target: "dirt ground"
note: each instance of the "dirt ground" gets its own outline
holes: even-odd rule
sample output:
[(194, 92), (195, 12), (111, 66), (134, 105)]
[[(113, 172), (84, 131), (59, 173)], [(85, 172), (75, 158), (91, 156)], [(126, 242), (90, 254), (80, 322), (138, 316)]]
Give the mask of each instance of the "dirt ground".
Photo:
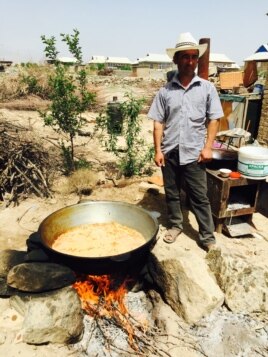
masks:
[[(71, 192), (70, 181), (67, 177), (60, 175), (55, 180), (53, 186), (53, 198), (40, 198), (33, 195), (24, 200), (17, 206), (5, 207), (4, 203), (0, 200), (0, 239), (1, 249), (25, 249), (25, 241), (31, 233), (37, 230), (39, 225), (47, 215), (65, 206), (77, 203), (81, 198), (78, 194)], [(142, 188), (142, 182), (147, 182), (147, 178), (143, 177), (137, 180), (129, 180), (125, 184), (118, 180), (119, 186), (115, 188), (112, 180), (107, 180), (108, 171), (102, 171), (102, 163), (116, 161), (112, 154), (105, 151), (98, 139), (83, 136), (76, 139), (76, 150), (84, 155), (87, 160), (98, 165), (98, 177), (106, 185), (95, 186), (90, 196), (83, 197), (91, 200), (118, 200), (136, 204), (153, 211), (160, 211), (161, 215), (159, 219), (160, 225), (166, 226), (165, 198), (163, 188), (159, 187), (159, 195), (153, 190), (146, 192)], [(268, 249), (268, 218), (257, 212), (253, 216), (253, 222), (258, 233), (253, 236), (246, 236), (242, 238), (230, 238), (223, 234), (216, 234), (218, 244), (223, 245), (232, 250), (238, 249), (240, 253), (254, 257), (259, 261), (266, 260)], [(0, 119), (27, 128), (29, 133), (35, 137), (39, 137), (41, 142), (48, 150), (54, 147), (57, 142), (58, 136), (50, 127), (44, 127), (42, 119), (36, 111), (31, 111), (0, 109)], [(202, 255), (204, 254), (196, 243), (198, 233), (196, 219), (190, 211), (184, 210), (184, 234), (179, 243), (185, 245), (186, 249), (194, 249)], [(147, 119), (146, 115), (142, 115), (142, 134), (148, 143), (152, 142), (152, 122)], [(84, 131), (93, 132), (97, 112), (89, 112), (84, 115), (88, 121)], [(161, 176), (159, 169), (155, 168), (154, 176)]]
[[(69, 179), (63, 176), (59, 176), (53, 186), (53, 196), (49, 198), (40, 198), (33, 195), (22, 201), (19, 205), (6, 207), (4, 202), (0, 201), (0, 244), (1, 250), (6, 249), (26, 250), (26, 240), (32, 232), (37, 231), (40, 223), (51, 213), (65, 206), (75, 204), (81, 199), (77, 193), (71, 192)], [(148, 181), (146, 177), (131, 181), (113, 188), (113, 181), (106, 181), (106, 185), (95, 187), (89, 196), (83, 197), (92, 200), (118, 200), (139, 205), (146, 209), (159, 212), (160, 234), (165, 228), (167, 223), (165, 207), (165, 198), (163, 188), (152, 185), (155, 190), (146, 191), (142, 185)], [(253, 215), (253, 222), (257, 231), (254, 235), (236, 238), (230, 238), (223, 234), (215, 233), (218, 245), (223, 246), (232, 251), (238, 252), (241, 256), (246, 256), (259, 263), (266, 264), (268, 253), (268, 219), (258, 212)], [(26, 127), (30, 133), (34, 133), (47, 148), (53, 148), (58, 136), (51, 128), (45, 127), (37, 112), (33, 111), (13, 110), (2, 108), (0, 112), (0, 119)], [(70, 351), (62, 347), (57, 350), (55, 346), (31, 346), (23, 344), (14, 344), (12, 340), (9, 344), (0, 344), (0, 355), (28, 357), (52, 355), (53, 356), (67, 356)], [(188, 250), (192, 250), (201, 257), (205, 257), (206, 252), (197, 245), (198, 229), (194, 215), (184, 207), (184, 233), (176, 243)], [(100, 164), (106, 161), (115, 161), (112, 155), (104, 151), (97, 139), (85, 137), (79, 137), (76, 148), (85, 155), (87, 159)], [(143, 119), (142, 132), (148, 141), (152, 141), (152, 124), (144, 114)], [(92, 131), (97, 113), (87, 112), (86, 116), (88, 124), (85, 130)], [(106, 173), (99, 170), (98, 175), (103, 179)], [(161, 175), (160, 171), (156, 169), (154, 175)]]

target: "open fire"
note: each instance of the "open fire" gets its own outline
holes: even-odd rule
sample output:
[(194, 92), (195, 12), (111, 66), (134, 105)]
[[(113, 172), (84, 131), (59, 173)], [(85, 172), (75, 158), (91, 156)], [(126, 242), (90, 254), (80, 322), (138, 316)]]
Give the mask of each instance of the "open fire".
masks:
[[(99, 276), (95, 275), (84, 275), (79, 277), (73, 285), (77, 292), (81, 300), (83, 310), (97, 321), (98, 327), (101, 328), (100, 320), (113, 324), (123, 330), (127, 336), (129, 345), (133, 350), (138, 351), (140, 350), (140, 340), (141, 334), (145, 333), (148, 328), (148, 321), (144, 318), (138, 317), (130, 314), (126, 305), (124, 299), (128, 290), (128, 284), (132, 281), (130, 278), (126, 278), (122, 281), (109, 275), (103, 275)], [(107, 342), (111, 339), (107, 335)], [(105, 331), (101, 332), (105, 335)]]
[(99, 276), (95, 275), (85, 275), (78, 277), (77, 281), (72, 285), (76, 290), (80, 298), (82, 303), (82, 307), (86, 312), (90, 314), (94, 313), (95, 315), (97, 308), (99, 314), (109, 316), (111, 308), (116, 306), (119, 311), (124, 315), (127, 311), (127, 310), (123, 301), (125, 295), (127, 291), (127, 280), (124, 280), (118, 287), (118, 282), (116, 283), (114, 278), (108, 275), (103, 275)]

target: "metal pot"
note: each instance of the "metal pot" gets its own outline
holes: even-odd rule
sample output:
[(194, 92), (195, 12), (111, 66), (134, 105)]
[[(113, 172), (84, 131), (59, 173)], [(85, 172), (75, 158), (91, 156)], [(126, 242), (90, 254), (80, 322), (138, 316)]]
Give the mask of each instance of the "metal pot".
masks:
[[(108, 274), (119, 270), (142, 266), (144, 264), (148, 254), (155, 241), (159, 226), (156, 218), (153, 214), (138, 206), (123, 202), (109, 201), (88, 201), (81, 203), (65, 207), (51, 214), (40, 224), (38, 232), (45, 251), (53, 260), (65, 264), (78, 272), (84, 272), (90, 274)], [(52, 248), (53, 243), (59, 235), (68, 230), (83, 224), (103, 223), (115, 221), (121, 224), (137, 230), (144, 236), (146, 242), (139, 247), (124, 254), (95, 258), (88, 256), (79, 257), (59, 252)]]
[(233, 150), (223, 149), (212, 149), (212, 155), (213, 159), (218, 160), (237, 160), (238, 156), (238, 152)]
[(215, 169), (226, 168), (236, 171), (237, 167), (238, 157), (238, 152), (233, 150), (225, 149), (219, 149), (213, 148), (212, 151), (212, 161), (211, 161), (206, 164), (207, 168), (211, 169)]

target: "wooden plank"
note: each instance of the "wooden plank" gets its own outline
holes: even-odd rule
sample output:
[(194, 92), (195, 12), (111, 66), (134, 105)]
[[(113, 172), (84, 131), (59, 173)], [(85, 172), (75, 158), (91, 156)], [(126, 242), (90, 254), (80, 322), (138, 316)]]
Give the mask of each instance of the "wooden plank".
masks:
[(238, 71), (234, 72), (221, 72), (219, 76), (220, 86), (221, 89), (233, 89), (234, 87), (238, 87), (242, 85), (243, 85), (243, 72), (241, 71)]

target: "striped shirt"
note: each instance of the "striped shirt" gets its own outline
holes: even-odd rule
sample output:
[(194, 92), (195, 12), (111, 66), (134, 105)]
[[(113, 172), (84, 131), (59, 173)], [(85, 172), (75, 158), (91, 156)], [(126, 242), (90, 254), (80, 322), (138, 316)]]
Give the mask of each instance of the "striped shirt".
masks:
[(165, 154), (179, 145), (180, 159), (180, 164), (184, 165), (197, 160), (199, 155), (205, 144), (206, 132), (206, 121), (211, 120), (220, 119), (224, 115), (219, 97), (216, 89), (214, 85), (208, 81), (203, 79), (196, 75), (192, 80), (186, 89), (180, 83), (176, 75), (163, 87), (162, 87), (156, 95), (150, 108), (148, 115), (149, 118), (164, 124), (164, 129), (161, 147), (163, 153)]

